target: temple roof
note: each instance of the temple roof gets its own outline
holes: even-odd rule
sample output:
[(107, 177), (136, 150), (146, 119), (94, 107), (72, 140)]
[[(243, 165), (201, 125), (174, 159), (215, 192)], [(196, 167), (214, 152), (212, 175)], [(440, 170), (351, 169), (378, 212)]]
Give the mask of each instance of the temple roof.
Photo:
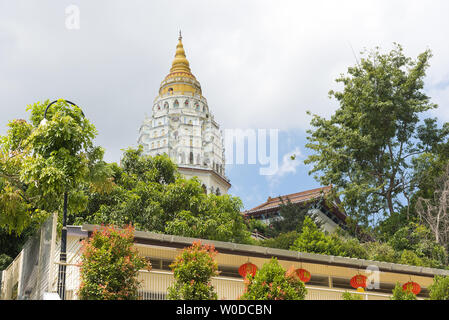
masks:
[(192, 73), (190, 67), (189, 60), (188, 62), (182, 41), (181, 32), (178, 38), (178, 43), (176, 49), (175, 56), (171, 66), (169, 74), (165, 77), (161, 84), (159, 92), (160, 96), (168, 93), (171, 94), (183, 94), (187, 92), (195, 94), (201, 94), (201, 88), (200, 84)]
[[(267, 201), (258, 206), (251, 209), (243, 212), (243, 216), (255, 216), (269, 212), (275, 211), (279, 208), (283, 201), (290, 200), (291, 203), (296, 204), (304, 203), (311, 200), (317, 200), (330, 193), (332, 189), (332, 186), (327, 186), (318, 188), (281, 196), (273, 198), (268, 197)], [(347, 216), (336, 207), (333, 208), (330, 208), (338, 218), (344, 221)]]

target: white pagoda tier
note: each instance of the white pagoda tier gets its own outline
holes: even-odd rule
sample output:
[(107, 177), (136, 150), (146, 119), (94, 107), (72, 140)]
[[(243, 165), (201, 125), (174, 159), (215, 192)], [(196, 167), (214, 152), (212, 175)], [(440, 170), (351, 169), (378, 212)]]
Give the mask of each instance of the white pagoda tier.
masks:
[(161, 83), (158, 96), (154, 100), (151, 117), (146, 117), (140, 129), (138, 143), (144, 147), (144, 154), (153, 156), (166, 153), (177, 165), (180, 173), (189, 178), (194, 176), (198, 177), (207, 193), (225, 194), (231, 186), (229, 180), (225, 175), (225, 165), (223, 137), (219, 125), (215, 120), (209, 109), (206, 98), (202, 96), (201, 86), (192, 73), (183, 47), (181, 34), (180, 34), (175, 56), (170, 72)]

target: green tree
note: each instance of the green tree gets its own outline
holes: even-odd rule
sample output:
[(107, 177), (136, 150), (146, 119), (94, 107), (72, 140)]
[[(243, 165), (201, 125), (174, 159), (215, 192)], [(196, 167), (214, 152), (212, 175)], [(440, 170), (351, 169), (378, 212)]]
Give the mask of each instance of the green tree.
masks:
[(393, 294), (391, 298), (389, 299), (394, 300), (417, 300), (416, 295), (409, 291), (404, 291), (402, 287), (399, 283), (396, 283), (396, 285), (392, 292)]
[(250, 234), (240, 212), (242, 205), (241, 199), (227, 195), (205, 194), (200, 182), (196, 178), (188, 179), (181, 177), (177, 171), (176, 166), (166, 155), (152, 157), (142, 155), (142, 147), (138, 149), (129, 149), (125, 151), (121, 161), (121, 166), (112, 165), (114, 185), (108, 194), (94, 192), (90, 193), (87, 209), (73, 217), (71, 221), (76, 224), (86, 223), (108, 223), (116, 225), (125, 225), (131, 223), (139, 230), (150, 231), (183, 236), (231, 242), (250, 243)]
[(48, 101), (31, 105), (27, 109), (31, 114), (29, 123), (24, 120), (15, 120), (8, 123), (9, 129), (7, 135), (0, 138), (0, 226), (7, 228), (9, 232), (20, 233), (34, 223), (38, 224), (42, 221), (52, 212), (61, 211), (63, 194), (69, 192), (69, 210), (74, 211), (84, 210), (87, 203), (87, 189), (101, 191), (107, 189), (111, 183), (108, 178), (112, 172), (102, 159), (104, 153), (102, 149), (93, 145), (93, 140), (96, 134), (96, 130), (89, 120), (82, 115), (82, 111), (77, 107), (73, 107), (63, 100), (59, 100), (56, 104), (52, 105), (47, 114), (47, 120), (43, 122), (44, 114)]
[(445, 276), (435, 276), (433, 283), (429, 288), (429, 294), (430, 300), (449, 300), (449, 276), (443, 277)]
[(322, 232), (316, 225), (310, 217), (305, 217), (302, 231), (299, 236), (295, 241), (291, 249), (296, 251), (312, 253), (332, 255), (339, 256), (343, 254), (342, 242), (340, 241), (338, 237), (333, 237)]
[(364, 243), (363, 245), (365, 248), (368, 256), (368, 260), (377, 261), (381, 261), (385, 262), (396, 263), (398, 259), (396, 251), (387, 243), (377, 242), (372, 242)]
[[(280, 196), (279, 198), (281, 202), (279, 206), (279, 216), (271, 220), (270, 227), (267, 231), (267, 237), (276, 237), (282, 233), (286, 233), (294, 231), (300, 232), (305, 218), (307, 216), (310, 209), (311, 203), (301, 203), (303, 204), (292, 203), (288, 197), (286, 201)], [(316, 221), (315, 217), (312, 218)]]
[[(418, 197), (416, 209), (419, 216), (426, 225), (431, 230), (433, 238), (436, 243), (445, 247), (446, 251), (449, 251), (449, 165), (446, 165), (445, 171), (440, 178), (435, 180), (437, 186), (432, 198), (428, 199)], [(448, 262), (447, 257), (445, 262)]]
[(414, 60), (404, 55), (402, 47), (396, 43), (394, 49), (384, 55), (378, 48), (370, 52), (362, 52), (364, 56), (356, 66), (348, 68), (348, 73), (335, 80), (345, 86), (342, 92), (330, 91), (329, 95), (339, 102), (340, 106), (329, 121), (315, 114), (311, 121), (312, 129), (308, 131), (309, 144), (305, 145), (316, 153), (306, 159), (305, 163), (314, 165), (310, 173), (321, 174), (316, 179), (324, 185), (334, 184), (335, 196), (342, 196), (342, 204), (347, 214), (363, 225), (369, 225), (378, 219), (396, 214), (403, 206), (400, 196), (409, 197), (413, 182), (411, 171), (413, 159), (425, 153), (432, 152), (432, 148), (449, 134), (446, 129), (437, 129), (433, 120), (426, 120), (420, 125), (420, 115), (424, 112), (437, 107), (423, 91), (425, 77), (431, 55), (429, 50), (425, 51)]
[(145, 258), (139, 256), (137, 250), (133, 248), (134, 232), (134, 228), (130, 226), (123, 230), (119, 230), (112, 226), (107, 226), (99, 230), (95, 230), (91, 238), (83, 242), (80, 269), (80, 285), (78, 294), (82, 300), (134, 300), (138, 299), (138, 291), (140, 284), (137, 278), (139, 270), (144, 269), (151, 270), (151, 265), (147, 262)]
[(276, 258), (272, 258), (269, 262), (264, 264), (262, 268), (256, 272), (254, 279), (249, 273), (245, 279), (245, 289), (243, 295), (239, 298), (242, 300), (304, 300), (307, 293), (304, 283), (295, 275), (293, 269), (286, 272), (279, 263)]
[(194, 242), (191, 247), (184, 249), (181, 253), (170, 266), (174, 274), (175, 282), (168, 290), (168, 298), (171, 300), (217, 300), (217, 294), (211, 283), (211, 278), (218, 275), (218, 265), (214, 259), (217, 253), (213, 246), (203, 245), (199, 242)]
[(447, 259), (447, 253), (444, 247), (435, 242), (431, 232), (426, 226), (416, 223), (410, 222), (409, 224), (401, 228), (392, 236), (388, 242), (395, 251), (401, 254), (401, 256), (398, 262), (406, 264), (439, 268), (443, 267), (446, 263)]

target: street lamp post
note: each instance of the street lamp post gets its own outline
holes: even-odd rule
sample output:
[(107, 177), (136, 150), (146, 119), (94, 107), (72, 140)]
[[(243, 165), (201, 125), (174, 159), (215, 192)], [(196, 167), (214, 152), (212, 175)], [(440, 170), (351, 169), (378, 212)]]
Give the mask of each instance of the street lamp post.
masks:
[[(65, 290), (66, 270), (67, 252), (66, 254), (67, 246), (67, 214), (68, 196), (68, 192), (66, 191), (64, 192), (63, 213), (63, 219), (62, 223), (63, 223), (61, 235), (60, 260), (58, 275), (58, 280), (57, 291), (61, 299), (61, 300), (65, 300)], [(59, 100), (55, 100), (48, 105), (44, 113), (44, 117), (43, 121), (44, 123), (48, 120), (46, 119), (48, 109), (55, 103)], [(73, 106), (77, 105), (67, 100), (63, 100)], [(81, 111), (82, 115), (84, 116), (83, 112)]]

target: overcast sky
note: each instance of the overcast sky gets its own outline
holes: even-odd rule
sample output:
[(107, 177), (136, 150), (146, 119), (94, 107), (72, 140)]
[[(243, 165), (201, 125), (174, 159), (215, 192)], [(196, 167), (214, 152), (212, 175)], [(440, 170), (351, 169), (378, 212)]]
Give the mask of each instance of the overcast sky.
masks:
[[(328, 91), (335, 87), (335, 78), (354, 64), (362, 49), (379, 46), (389, 51), (394, 41), (403, 44), (407, 55), (414, 57), (428, 48), (434, 53), (426, 82), (426, 91), (440, 107), (432, 116), (438, 116), (441, 121), (449, 121), (449, 18), (449, 0), (416, 1), (382, 0), (335, 1), (231, 1), (185, 1), (131, 1), (0, 0), (0, 134), (5, 134), (8, 120), (19, 118), (29, 119), (25, 109), (31, 103), (48, 99), (64, 98), (77, 103), (99, 131), (96, 143), (106, 148), (106, 161), (118, 161), (123, 148), (136, 145), (139, 127), (145, 115), (151, 115), (152, 102), (158, 92), (159, 84), (168, 72), (175, 52), (178, 30), (182, 30), (184, 47), (193, 73), (200, 82), (211, 111), (222, 128), (280, 128), (279, 170), (274, 177), (260, 177), (257, 165), (235, 166), (227, 168), (233, 187), (230, 192), (241, 197), (248, 209), (269, 197), (319, 186), (308, 174), (302, 161), (309, 151), (304, 148), (307, 128), (310, 118), (305, 114), (306, 110), (328, 117), (338, 106), (328, 98)], [(74, 31), (66, 27), (66, 7), (76, 5), (80, 11), (80, 28)], [(293, 163), (285, 156), (293, 152), (300, 156)]]

